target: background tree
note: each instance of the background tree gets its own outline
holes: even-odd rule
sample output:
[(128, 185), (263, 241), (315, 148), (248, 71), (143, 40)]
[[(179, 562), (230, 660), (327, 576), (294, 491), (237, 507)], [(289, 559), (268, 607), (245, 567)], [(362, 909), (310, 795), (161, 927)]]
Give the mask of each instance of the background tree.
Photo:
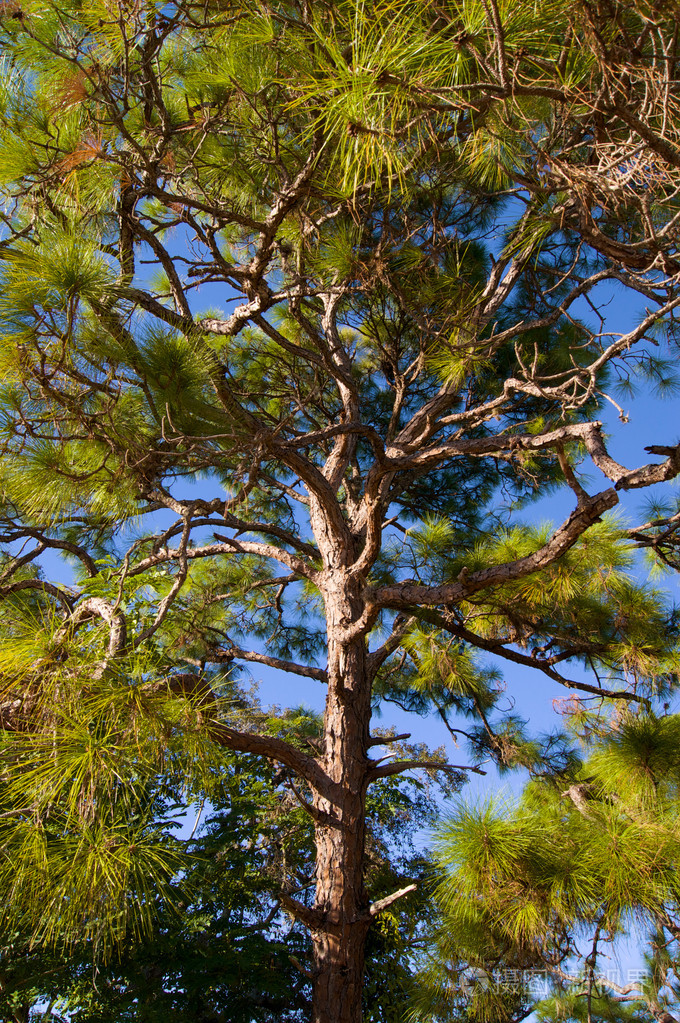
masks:
[[(576, 702), (570, 725), (582, 739), (585, 758), (574, 755), (568, 769), (532, 779), (516, 805), (495, 803), (474, 807), (461, 805), (441, 832), (440, 928), (437, 947), (418, 987), (420, 1005), (413, 1018), (445, 1020), (454, 1019), (519, 1020), (534, 1011), (539, 1019), (620, 1021), (651, 1018), (670, 1023), (678, 1017), (678, 853), (678, 717), (615, 712), (607, 726)], [(634, 926), (648, 937), (643, 945), (647, 968), (632, 982), (616, 968), (616, 940)], [(548, 982), (541, 993), (530, 982), (542, 979)]]
[[(154, 898), (154, 921), (139, 941), (130, 940), (104, 960), (89, 939), (58, 945), (33, 942), (30, 925), (5, 936), (0, 954), (0, 1015), (15, 1023), (43, 1021), (166, 1023), (174, 1021), (246, 1023), (305, 1019), (309, 1014), (310, 980), (301, 964), (309, 958), (309, 938), (305, 931), (281, 910), (281, 890), (309, 903), (314, 886), (313, 828), (283, 771), (256, 758), (223, 753), (221, 762), (214, 761), (212, 785), (202, 785), (202, 795), (209, 798), (209, 808), (199, 805), (194, 827), (177, 836), (166, 833), (157, 850), (181, 859), (182, 869), (163, 898)], [(366, 885), (375, 900), (430, 874), (431, 862), (414, 846), (414, 835), (435, 822), (436, 808), (429, 785), (406, 777), (387, 778), (373, 788), (367, 804), (368, 843)], [(412, 980), (410, 962), (433, 906), (429, 887), (425, 884), (379, 918), (367, 951), (367, 977), (364, 994), (366, 1020), (401, 1023)], [(167, 768), (157, 785), (166, 798), (155, 800), (157, 822), (163, 824), (169, 795), (177, 813), (188, 793)], [(279, 728), (318, 736), (320, 720), (304, 712), (290, 712), (277, 719)]]
[[(680, 469), (680, 450), (663, 437), (649, 450), (663, 461), (632, 470), (608, 454), (598, 409), (639, 372), (672, 387), (662, 349), (675, 346), (678, 262), (677, 35), (671, 11), (661, 4), (445, 3), (316, 4), (36, 2), (3, 6), (2, 190), (2, 467), (4, 755), (7, 779), (6, 858), (0, 874), (8, 915), (39, 920), (41, 936), (73, 934), (86, 918), (102, 944), (121, 938), (136, 907), (149, 913), (174, 872), (144, 801), (145, 787), (171, 755), (195, 790), (211, 772), (215, 747), (264, 756), (288, 771), (315, 831), (316, 890), (313, 905), (281, 892), (281, 905), (310, 932), (314, 1021), (358, 1021), (368, 926), (401, 892), (370, 903), (365, 882), (366, 799), (370, 784), (422, 764), (422, 757), (371, 756), (386, 740), (370, 733), (372, 707), (386, 698), (452, 719), (468, 714), (473, 759), (493, 753), (503, 765), (551, 754), (525, 739), (513, 718), (494, 723), (500, 679), (477, 658), (488, 651), (597, 698), (646, 699), (675, 685), (674, 633), (663, 597), (634, 581), (630, 537), (672, 558), (678, 519), (674, 508), (628, 532), (608, 513), (624, 491), (672, 479)], [(321, 741), (273, 733), (230, 703), (231, 679), (253, 663), (327, 687)], [(560, 484), (571, 489), (573, 510), (556, 529), (525, 527), (517, 508)], [(613, 284), (632, 289), (647, 311), (628, 331), (613, 334), (599, 314)], [(62, 551), (74, 565), (72, 585), (47, 577), (49, 551)], [(591, 494), (574, 468), (585, 455), (608, 482)]]

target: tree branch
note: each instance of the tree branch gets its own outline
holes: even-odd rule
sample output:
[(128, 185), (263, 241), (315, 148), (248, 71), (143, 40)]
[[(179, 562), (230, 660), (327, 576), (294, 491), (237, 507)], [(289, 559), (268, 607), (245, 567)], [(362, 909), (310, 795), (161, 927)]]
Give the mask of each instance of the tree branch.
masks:
[(420, 585), (410, 582), (396, 583), (373, 590), (374, 607), (402, 608), (413, 612), (413, 605), (443, 605), (459, 603), (480, 590), (510, 583), (547, 567), (556, 561), (577, 542), (581, 535), (606, 511), (618, 503), (618, 494), (611, 488), (582, 503), (556, 531), (547, 543), (531, 554), (510, 562), (492, 566), (469, 575), (465, 580), (437, 586)]
[[(311, 907), (306, 906), (290, 896), (280, 892), (279, 899), (284, 909), (311, 931), (319, 931), (324, 927), (325, 921), (325, 915), (321, 910)], [(311, 975), (305, 971), (307, 976)]]
[(102, 598), (89, 597), (77, 606), (70, 618), (58, 634), (58, 639), (63, 639), (69, 630), (76, 630), (87, 621), (97, 617), (101, 618), (109, 627), (110, 633), (107, 654), (107, 660), (121, 653), (125, 648), (127, 640), (126, 620), (124, 613)]
[(236, 751), (256, 754), (285, 765), (307, 781), (315, 790), (321, 793), (327, 792), (332, 783), (316, 759), (304, 753), (289, 743), (276, 737), (247, 732), (242, 732), (222, 723), (209, 723), (209, 737), (219, 745)]
[(58, 599), (69, 613), (72, 611), (73, 605), (76, 598), (71, 595), (56, 585), (40, 579), (29, 579), (27, 580), (21, 580), (9, 583), (0, 587), (0, 596), (6, 596), (12, 593), (30, 589), (42, 591)]
[[(236, 552), (252, 554), (263, 558), (275, 560), (285, 565), (297, 574), (311, 580), (315, 579), (317, 573), (303, 561), (292, 554), (273, 545), (238, 540), (219, 536), (221, 542), (193, 548), (186, 548), (186, 559), (202, 558)], [(129, 576), (137, 575), (155, 565), (178, 559), (180, 555), (179, 549), (170, 549), (150, 555), (131, 567), (128, 573)]]
[[(417, 616), (424, 620), (432, 622), (449, 633), (480, 649), (485, 650), (512, 662), (536, 669), (567, 688), (589, 693), (602, 698), (621, 699), (647, 704), (648, 700), (644, 697), (624, 690), (609, 690), (583, 682), (574, 681), (564, 677), (552, 667), (553, 659), (542, 659), (529, 656), (508, 648), (504, 644), (486, 639), (469, 630), (460, 623), (449, 621), (444, 615), (426, 612)], [(572, 656), (583, 651), (575, 650)]]
[(368, 911), (368, 917), (374, 917), (386, 909), (399, 899), (412, 892), (417, 890), (417, 884), (413, 883), (383, 898), (372, 903)]
[(304, 677), (310, 678), (326, 684), (328, 680), (327, 672), (323, 669), (301, 664), (269, 655), (243, 649), (235, 647), (222, 650), (209, 649), (207, 656), (212, 663), (223, 663), (235, 660), (243, 660), (255, 663), (260, 663), (273, 668)]
[(486, 776), (486, 771), (476, 767), (467, 765), (456, 765), (433, 761), (406, 760), (408, 761), (397, 761), (377, 767), (371, 768), (367, 773), (368, 785), (381, 778), (387, 777), (414, 769), (453, 771), (467, 771)]

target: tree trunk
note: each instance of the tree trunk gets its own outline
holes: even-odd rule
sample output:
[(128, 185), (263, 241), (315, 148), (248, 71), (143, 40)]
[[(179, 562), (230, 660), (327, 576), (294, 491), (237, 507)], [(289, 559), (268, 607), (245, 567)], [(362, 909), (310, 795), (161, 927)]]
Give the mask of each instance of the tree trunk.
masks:
[(329, 780), (328, 790), (315, 796), (317, 868), (315, 909), (322, 914), (323, 923), (312, 931), (314, 958), (313, 1023), (360, 1023), (364, 964), (364, 947), (370, 920), (367, 897), (363, 883), (363, 869), (371, 694), (365, 636), (351, 635), (364, 610), (360, 583), (340, 572), (336, 584), (324, 588), (328, 634), (328, 687), (324, 721), (324, 767)]

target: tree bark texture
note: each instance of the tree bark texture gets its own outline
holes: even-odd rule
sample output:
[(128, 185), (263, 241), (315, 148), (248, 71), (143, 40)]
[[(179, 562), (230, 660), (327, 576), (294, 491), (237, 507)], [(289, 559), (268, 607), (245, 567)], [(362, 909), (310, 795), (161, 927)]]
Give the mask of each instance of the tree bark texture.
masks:
[(318, 813), (315, 829), (317, 857), (316, 902), (320, 925), (311, 931), (314, 957), (313, 1023), (360, 1023), (364, 964), (364, 947), (370, 920), (368, 901), (363, 882), (363, 867), (365, 836), (365, 808), (369, 761), (367, 753), (371, 710), (371, 682), (368, 671), (365, 635), (352, 637), (352, 626), (361, 619), (365, 609), (360, 584), (346, 569), (330, 573), (324, 589), (328, 634), (328, 685), (324, 721), (324, 768), (328, 783), (324, 791), (315, 794), (315, 808)]

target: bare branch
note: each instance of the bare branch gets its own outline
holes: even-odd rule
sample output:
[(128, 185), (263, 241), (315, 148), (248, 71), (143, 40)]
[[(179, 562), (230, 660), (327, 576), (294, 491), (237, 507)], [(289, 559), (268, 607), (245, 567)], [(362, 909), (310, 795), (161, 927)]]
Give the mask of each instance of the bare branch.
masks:
[(383, 898), (372, 903), (368, 911), (370, 917), (375, 916), (386, 909), (396, 901), (417, 889), (417, 884), (413, 883)]
[(298, 663), (250, 650), (246, 650), (234, 646), (221, 650), (211, 649), (207, 655), (211, 662), (218, 663), (226, 663), (236, 660), (243, 660), (248, 662), (259, 663), (273, 668), (304, 677), (310, 678), (326, 684), (328, 680), (327, 672), (322, 669)]
[[(317, 572), (294, 555), (273, 545), (222, 537), (221, 542), (200, 547), (188, 547), (185, 553), (187, 560), (217, 556), (221, 554), (231, 554), (235, 552), (251, 554), (267, 559), (275, 560), (285, 565), (298, 575), (313, 580)], [(179, 559), (180, 555), (179, 549), (168, 549), (159, 551), (141, 560), (130, 568), (128, 575), (135, 576), (156, 565)]]
[(471, 772), (481, 775), (486, 775), (485, 771), (480, 768), (468, 765), (456, 765), (433, 761), (405, 760), (407, 761), (397, 761), (370, 769), (367, 774), (368, 785), (381, 778), (389, 777), (406, 771), (415, 769), (452, 771), (464, 771)]
[(386, 745), (390, 743), (396, 742), (409, 739), (411, 737), (411, 733), (402, 733), (392, 736), (388, 735), (384, 736), (373, 736), (369, 738), (368, 745), (369, 747)]

